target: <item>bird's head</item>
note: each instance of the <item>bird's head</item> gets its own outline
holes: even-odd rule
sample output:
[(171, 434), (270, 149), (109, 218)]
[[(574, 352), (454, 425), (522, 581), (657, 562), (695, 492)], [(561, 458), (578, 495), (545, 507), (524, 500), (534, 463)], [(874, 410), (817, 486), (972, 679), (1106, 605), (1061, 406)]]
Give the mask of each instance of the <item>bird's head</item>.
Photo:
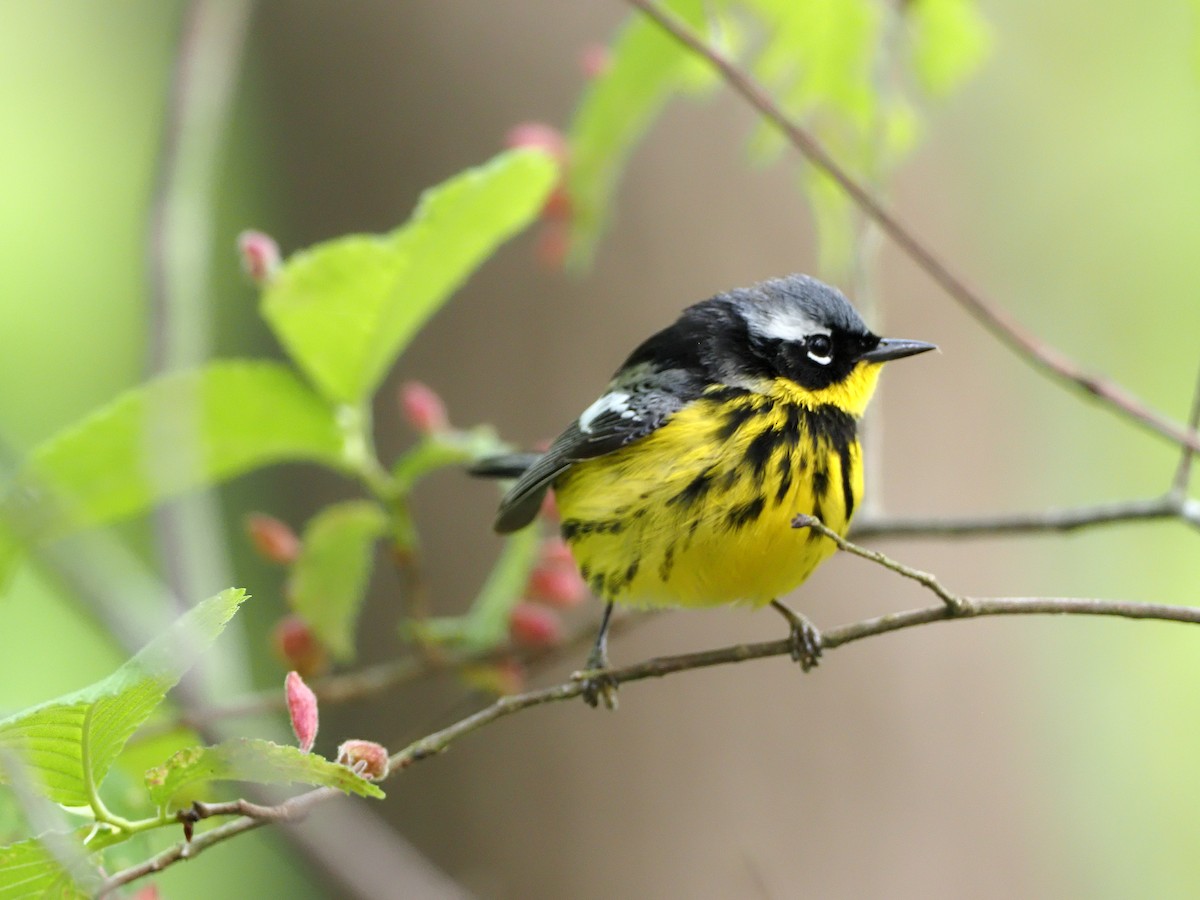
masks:
[(785, 391), (793, 401), (811, 405), (830, 403), (856, 416), (862, 414), (873, 392), (881, 363), (935, 349), (933, 344), (911, 340), (882, 338), (872, 332), (841, 292), (807, 275), (792, 275), (724, 293), (691, 308), (688, 313), (723, 318), (726, 326), (709, 330), (713, 343), (710, 359), (718, 368), (716, 374), (720, 380), (764, 392)]

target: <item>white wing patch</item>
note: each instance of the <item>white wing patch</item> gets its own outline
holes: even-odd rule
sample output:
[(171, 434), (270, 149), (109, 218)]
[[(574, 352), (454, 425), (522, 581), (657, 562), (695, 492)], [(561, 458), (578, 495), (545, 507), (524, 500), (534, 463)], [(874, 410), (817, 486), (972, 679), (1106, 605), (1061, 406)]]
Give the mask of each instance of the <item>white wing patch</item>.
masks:
[(638, 414), (628, 405), (631, 395), (624, 391), (614, 390), (603, 395), (592, 404), (579, 416), (578, 425), (580, 431), (586, 434), (591, 434), (593, 424), (598, 417), (606, 413), (615, 413), (624, 419), (633, 419)]

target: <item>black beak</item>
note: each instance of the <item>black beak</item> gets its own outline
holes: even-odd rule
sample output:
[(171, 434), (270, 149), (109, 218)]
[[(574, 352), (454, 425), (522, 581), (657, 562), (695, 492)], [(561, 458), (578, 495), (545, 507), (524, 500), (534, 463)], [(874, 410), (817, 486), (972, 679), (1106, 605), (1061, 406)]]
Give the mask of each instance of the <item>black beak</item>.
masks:
[(860, 359), (869, 362), (880, 363), (938, 349), (935, 344), (915, 340), (882, 338), (875, 348), (862, 354)]

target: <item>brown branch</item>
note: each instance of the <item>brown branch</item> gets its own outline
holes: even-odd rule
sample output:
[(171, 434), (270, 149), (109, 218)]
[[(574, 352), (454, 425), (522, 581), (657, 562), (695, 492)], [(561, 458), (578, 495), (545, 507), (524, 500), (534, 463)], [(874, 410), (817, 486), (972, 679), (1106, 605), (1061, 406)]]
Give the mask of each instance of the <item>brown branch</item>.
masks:
[[(946, 603), (884, 615), (822, 631), (821, 642), (826, 651), (860, 640), (944, 620), (1006, 615), (1090, 615), (1200, 624), (1200, 607), (1077, 598), (968, 598), (950, 594), (960, 602), (954, 606)], [(341, 793), (324, 787), (302, 794), (274, 807), (262, 807), (242, 801), (201, 806), (206, 814), (243, 814), (238, 818), (197, 836), (192, 842), (180, 842), (147, 861), (110, 876), (99, 893), (102, 897), (118, 887), (161, 870), (236, 835), (274, 821), (300, 818), (317, 804)], [(390, 757), (391, 776), (445, 750), (455, 741), (498, 720), (530, 708), (580, 697), (586, 687), (582, 675), (596, 673), (576, 673), (572, 680), (546, 688), (501, 698), (488, 706), (407, 746)], [(788, 638), (773, 641), (739, 644), (694, 653), (654, 658), (626, 667), (607, 670), (606, 674), (617, 684), (664, 677), (680, 672), (791, 654), (792, 640)], [(866, 557), (890, 568), (900, 565), (872, 551), (865, 551)]]
[(1000, 514), (962, 517), (896, 518), (864, 518), (855, 523), (850, 535), (858, 540), (885, 538), (979, 537), (1057, 532), (1069, 532), (1102, 525), (1169, 519), (1179, 519), (1195, 527), (1200, 527), (1200, 504), (1173, 492), (1163, 497), (1069, 508), (1051, 509), (1030, 513)]
[(954, 615), (961, 615), (969, 612), (966, 599), (949, 592), (934, 575), (907, 566), (877, 551), (862, 547), (847, 540), (838, 533), (829, 528), (815, 516), (800, 513), (792, 521), (792, 528), (809, 528), (820, 533), (831, 540), (843, 551), (857, 555), (891, 570), (902, 576), (918, 582), (937, 595)]
[[(1184, 446), (1169, 494), (1182, 501), (1187, 494), (1192, 472), (1192, 466), (1195, 449), (1191, 446)], [(1195, 436), (1200, 425), (1200, 375), (1198, 375), (1188, 419), (1188, 427)]]
[(243, 800), (210, 804), (196, 802), (189, 810), (181, 812), (181, 821), (188, 820), (192, 823), (212, 816), (235, 815), (239, 817), (191, 839), (176, 844), (143, 862), (120, 871), (105, 879), (96, 894), (97, 898), (107, 897), (118, 888), (148, 875), (160, 872), (178, 861), (192, 858), (212, 846), (234, 836), (272, 822), (285, 821), (296, 821), (305, 817), (316, 804), (343, 794), (334, 788), (318, 788), (273, 806), (263, 806)]
[(752, 76), (692, 31), (688, 25), (652, 0), (622, 0), (643, 13), (684, 46), (709, 63), (734, 91), (783, 132), (788, 141), (812, 164), (830, 176), (872, 221), (900, 247), (926, 274), (1018, 356), (1055, 381), (1081, 390), (1102, 402), (1109, 409), (1182, 446), (1200, 451), (1200, 435), (1148, 407), (1143, 401), (1112, 380), (1086, 372), (1077, 362), (1035, 336), (1001, 307), (965, 282), (866, 188), (840, 165), (811, 133), (790, 119)]

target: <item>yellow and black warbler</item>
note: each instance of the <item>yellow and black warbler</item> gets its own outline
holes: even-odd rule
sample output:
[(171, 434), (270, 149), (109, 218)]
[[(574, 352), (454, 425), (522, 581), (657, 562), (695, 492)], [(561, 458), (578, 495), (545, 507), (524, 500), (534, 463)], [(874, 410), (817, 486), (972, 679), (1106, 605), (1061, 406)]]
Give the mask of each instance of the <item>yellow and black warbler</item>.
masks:
[[(531, 523), (548, 488), (555, 492), (563, 534), (588, 585), (608, 603), (588, 669), (606, 668), (606, 632), (614, 602), (640, 607), (700, 607), (733, 603), (774, 604), (792, 625), (793, 656), (808, 669), (820, 653), (819, 635), (806, 620), (780, 604), (776, 598), (800, 585), (836, 547), (813, 529), (794, 529), (791, 520), (803, 512), (844, 535), (862, 494), (863, 477), (857, 429), (884, 362), (935, 349), (930, 343), (876, 337), (840, 291), (806, 275), (794, 275), (719, 294), (686, 309), (676, 322), (643, 342), (617, 371), (604, 393), (541, 454), (517, 454), (489, 459), (476, 466), (475, 474), (517, 478), (501, 502), (495, 530), (506, 534)], [(592, 682), (584, 696), (594, 705), (601, 694), (611, 706), (613, 686)]]

